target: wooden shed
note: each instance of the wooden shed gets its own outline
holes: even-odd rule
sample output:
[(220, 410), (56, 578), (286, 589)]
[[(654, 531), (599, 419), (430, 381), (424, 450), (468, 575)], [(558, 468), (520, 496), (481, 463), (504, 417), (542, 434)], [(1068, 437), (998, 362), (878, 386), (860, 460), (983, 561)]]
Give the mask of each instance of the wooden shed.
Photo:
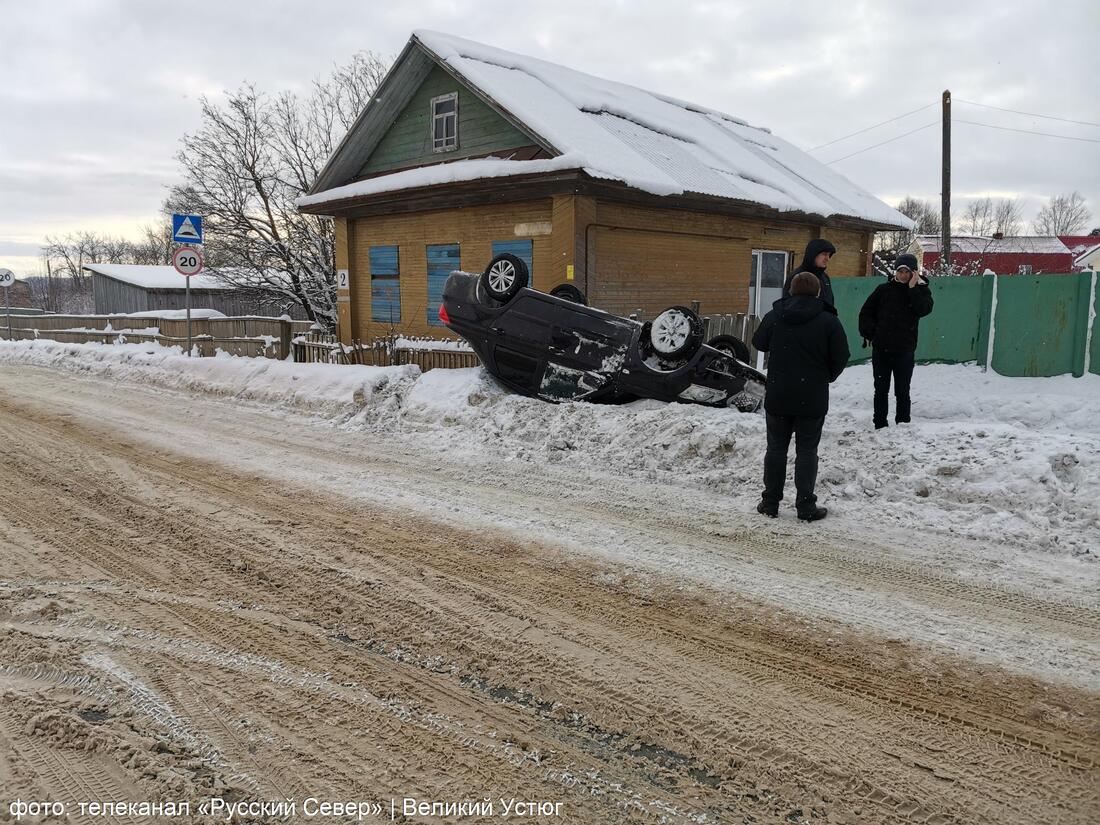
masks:
[[(84, 270), (91, 273), (95, 314), (100, 315), (123, 314), (161, 310), (181, 310), (186, 308), (186, 279), (171, 266), (104, 264), (85, 264)], [(193, 308), (213, 309), (227, 316), (254, 316), (277, 317), (285, 314), (296, 320), (306, 320), (305, 311), (297, 304), (292, 305), (229, 286), (213, 277), (200, 274), (191, 278), (191, 304)]]
[(705, 314), (766, 311), (810, 238), (826, 237), (839, 248), (829, 268), (833, 276), (869, 275), (874, 231), (908, 228), (911, 221), (833, 170), (769, 132), (722, 113), (542, 61), (435, 32), (417, 31), (299, 206), (303, 211), (336, 217), (339, 333), (342, 340), (372, 338), (390, 332), (447, 335), (436, 316), (443, 282), (452, 270), (480, 271), (495, 253), (511, 251), (528, 261), (535, 288), (547, 290), (560, 283), (574, 283), (595, 306), (617, 313), (655, 313), (670, 305), (699, 301)]

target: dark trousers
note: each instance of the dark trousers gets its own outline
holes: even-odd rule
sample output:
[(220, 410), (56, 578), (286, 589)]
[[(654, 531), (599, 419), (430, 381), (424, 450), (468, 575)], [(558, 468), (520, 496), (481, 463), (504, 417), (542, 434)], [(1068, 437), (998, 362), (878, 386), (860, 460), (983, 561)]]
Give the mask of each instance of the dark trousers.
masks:
[(888, 422), (888, 399), (892, 378), (894, 385), (894, 392), (896, 401), (895, 421), (899, 423), (910, 423), (911, 411), (910, 386), (914, 367), (914, 352), (886, 352), (873, 348), (872, 361), (874, 384), (874, 425), (885, 426)]
[(792, 435), (794, 436), (796, 453), (794, 478), (796, 490), (796, 506), (799, 511), (815, 507), (817, 498), (814, 494), (818, 465), (817, 450), (823, 427), (824, 417), (779, 416), (768, 413), (766, 417), (767, 433), (767, 448), (764, 461), (764, 481), (765, 489), (762, 495), (764, 501), (777, 504), (782, 500), (787, 466), (787, 456)]

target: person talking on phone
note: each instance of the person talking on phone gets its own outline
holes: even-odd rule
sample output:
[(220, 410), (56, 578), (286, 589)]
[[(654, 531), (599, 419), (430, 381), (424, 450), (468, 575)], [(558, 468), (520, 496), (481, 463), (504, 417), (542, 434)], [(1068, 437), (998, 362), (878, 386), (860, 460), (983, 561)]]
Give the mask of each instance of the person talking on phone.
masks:
[(859, 331), (866, 344), (871, 343), (874, 388), (873, 419), (875, 429), (888, 427), (888, 398), (892, 381), (894, 386), (896, 423), (909, 423), (911, 419), (911, 405), (910, 386), (915, 363), (915, 350), (917, 345), (919, 321), (933, 311), (933, 297), (929, 285), (921, 276), (916, 256), (902, 253), (896, 260), (894, 274), (887, 282), (878, 286), (867, 298), (859, 314)]

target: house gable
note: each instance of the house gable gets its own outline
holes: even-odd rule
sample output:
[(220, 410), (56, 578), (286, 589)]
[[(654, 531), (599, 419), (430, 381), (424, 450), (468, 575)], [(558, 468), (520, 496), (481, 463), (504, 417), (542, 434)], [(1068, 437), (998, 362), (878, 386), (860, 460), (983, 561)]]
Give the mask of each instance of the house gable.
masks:
[[(395, 170), (490, 154), (498, 154), (535, 145), (535, 140), (514, 126), (478, 97), (468, 86), (436, 65), (427, 75), (408, 103), (386, 131), (358, 173), (359, 178)], [(457, 92), (458, 148), (450, 151), (433, 151), (431, 105), (432, 98)]]

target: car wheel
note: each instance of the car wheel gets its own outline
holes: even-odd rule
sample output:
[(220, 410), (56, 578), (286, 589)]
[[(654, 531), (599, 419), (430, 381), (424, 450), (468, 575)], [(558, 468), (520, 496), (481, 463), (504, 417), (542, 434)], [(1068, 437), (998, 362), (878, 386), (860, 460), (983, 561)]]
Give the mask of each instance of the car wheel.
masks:
[(716, 335), (707, 342), (708, 346), (712, 347), (728, 354), (740, 361), (747, 364), (750, 363), (750, 351), (746, 344), (740, 339), (732, 335)]
[(552, 289), (549, 294), (555, 297), (570, 301), (574, 303), (586, 306), (587, 302), (583, 292), (573, 284), (560, 284)]
[(529, 281), (529, 275), (527, 267), (523, 260), (514, 255), (507, 253), (503, 253), (493, 258), (486, 267), (480, 279), (480, 288), (491, 298), (501, 303), (506, 303), (516, 296), (520, 290), (527, 286)]
[(699, 348), (702, 343), (703, 328), (702, 321), (696, 313), (686, 307), (674, 306), (659, 314), (653, 321), (649, 330), (649, 345), (659, 357), (666, 360), (690, 358)]

